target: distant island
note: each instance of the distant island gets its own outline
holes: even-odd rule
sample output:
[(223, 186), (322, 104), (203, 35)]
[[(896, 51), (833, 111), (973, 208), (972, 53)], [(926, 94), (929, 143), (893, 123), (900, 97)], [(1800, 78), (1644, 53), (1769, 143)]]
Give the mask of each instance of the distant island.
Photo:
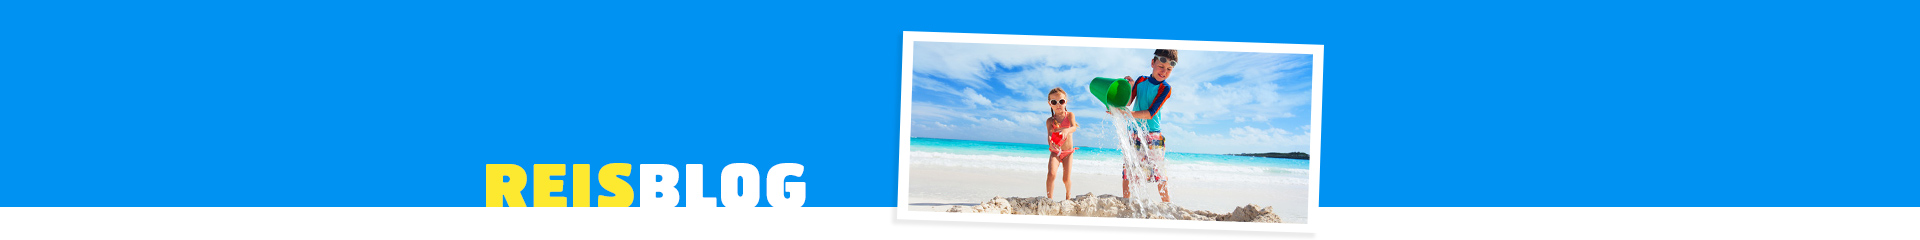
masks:
[(1297, 159), (1304, 160), (1309, 160), (1310, 156), (1306, 153), (1302, 152), (1290, 152), (1286, 153), (1272, 152), (1267, 153), (1252, 153), (1230, 154), (1226, 155), (1243, 156), (1257, 157), (1278, 158)]

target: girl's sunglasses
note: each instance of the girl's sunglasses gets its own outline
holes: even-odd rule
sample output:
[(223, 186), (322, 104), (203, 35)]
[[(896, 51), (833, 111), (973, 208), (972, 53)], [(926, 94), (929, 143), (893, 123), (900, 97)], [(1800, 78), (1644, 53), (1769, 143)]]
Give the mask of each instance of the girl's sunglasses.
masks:
[(1067, 100), (1050, 100), (1050, 105), (1061, 105), (1067, 102), (1065, 101)]
[(1171, 67), (1175, 66), (1177, 61), (1175, 60), (1160, 56), (1155, 56), (1155, 60), (1160, 62), (1165, 63), (1170, 67)]

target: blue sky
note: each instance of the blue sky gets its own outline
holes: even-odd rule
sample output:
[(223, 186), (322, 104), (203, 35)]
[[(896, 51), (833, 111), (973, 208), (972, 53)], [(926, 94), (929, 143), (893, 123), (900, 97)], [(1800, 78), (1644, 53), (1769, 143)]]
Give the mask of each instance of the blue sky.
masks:
[[(1045, 100), (1047, 91), (1058, 86), (1069, 91), (1069, 110), (1077, 114), (1082, 127), (1076, 136), (1077, 145), (1111, 148), (1117, 146), (1114, 128), (1093, 96), (1087, 93), (1087, 82), (1096, 77), (1138, 76), (1151, 74), (1152, 49), (1076, 47), (930, 42), (915, 42), (913, 60), (911, 136), (922, 137), (1024, 143), (1045, 143), (1044, 121), (1050, 114)], [(1197, 51), (1182, 51), (1178, 65), (1167, 80), (1173, 93), (1162, 108), (1162, 129), (1167, 138), (1169, 151), (1203, 153), (1307, 152), (1311, 91), (1311, 55), (1295, 54)]]

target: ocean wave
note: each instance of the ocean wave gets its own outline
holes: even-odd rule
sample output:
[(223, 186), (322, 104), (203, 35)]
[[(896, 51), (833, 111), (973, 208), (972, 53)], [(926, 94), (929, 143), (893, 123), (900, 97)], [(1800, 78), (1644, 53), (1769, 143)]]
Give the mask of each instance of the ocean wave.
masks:
[[(1258, 166), (1250, 166), (1207, 162), (1188, 162), (1174, 161), (1163, 169), (1163, 175), (1174, 181), (1186, 180), (1218, 182), (1242, 182), (1291, 184), (1302, 185), (1306, 184), (1307, 170)], [(961, 154), (934, 152), (912, 151), (910, 155), (910, 164), (926, 164), (944, 166), (967, 167), (1006, 170), (1035, 173), (1045, 173), (1047, 159), (1042, 157)], [(1118, 175), (1121, 163), (1117, 157), (1099, 158), (1086, 158), (1075, 156), (1074, 164), (1076, 174)], [(1115, 171), (1105, 171), (1111, 168)]]

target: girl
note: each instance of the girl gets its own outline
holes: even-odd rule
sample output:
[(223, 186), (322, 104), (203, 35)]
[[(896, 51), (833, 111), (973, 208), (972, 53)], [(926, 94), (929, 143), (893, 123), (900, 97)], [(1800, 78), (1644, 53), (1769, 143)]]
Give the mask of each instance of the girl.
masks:
[(1049, 138), (1048, 145), (1050, 151), (1046, 184), (1047, 197), (1053, 198), (1053, 184), (1057, 175), (1064, 187), (1065, 195), (1071, 195), (1071, 155), (1078, 147), (1074, 147), (1072, 134), (1076, 131), (1078, 126), (1074, 118), (1074, 114), (1066, 110), (1067, 95), (1065, 91), (1060, 88), (1053, 88), (1048, 95), (1049, 102), (1052, 114), (1046, 121)]

